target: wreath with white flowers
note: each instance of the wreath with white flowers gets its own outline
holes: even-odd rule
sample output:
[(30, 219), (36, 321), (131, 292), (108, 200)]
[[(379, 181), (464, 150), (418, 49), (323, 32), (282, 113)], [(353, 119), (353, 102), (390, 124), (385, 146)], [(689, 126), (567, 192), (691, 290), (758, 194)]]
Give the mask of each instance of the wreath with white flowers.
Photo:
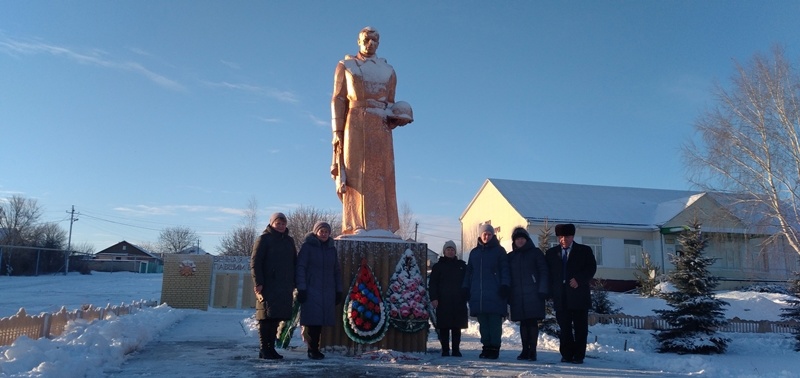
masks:
[(360, 344), (371, 344), (381, 340), (385, 335), (388, 329), (388, 325), (385, 307), (381, 294), (381, 289), (371, 269), (367, 264), (366, 259), (362, 258), (361, 265), (356, 275), (343, 307), (343, 320), (345, 332), (350, 339)]
[(410, 249), (406, 249), (398, 262), (394, 273), (390, 278), (388, 291), (386, 295), (390, 322), (399, 331), (411, 333), (419, 331), (427, 327), (430, 318), (429, 311), (430, 300), (414, 254)]

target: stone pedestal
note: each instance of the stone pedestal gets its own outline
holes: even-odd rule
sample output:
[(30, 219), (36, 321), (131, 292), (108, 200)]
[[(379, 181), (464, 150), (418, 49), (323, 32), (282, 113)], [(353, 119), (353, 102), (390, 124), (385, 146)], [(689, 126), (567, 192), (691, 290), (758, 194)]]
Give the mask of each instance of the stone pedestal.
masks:
[[(349, 236), (335, 240), (342, 271), (343, 287), (346, 295), (350, 289), (354, 278), (358, 271), (362, 258), (366, 258), (368, 264), (372, 269), (376, 279), (380, 284), (384, 302), (390, 278), (394, 272), (396, 265), (405, 251), (409, 249), (413, 252), (421, 271), (423, 282), (427, 282), (427, 274), (425, 270), (427, 255), (427, 245), (423, 243), (405, 242), (400, 239)], [(374, 344), (360, 344), (351, 340), (345, 333), (342, 317), (342, 304), (336, 308), (337, 322), (334, 327), (323, 327), (320, 347), (324, 350), (335, 351), (343, 351), (348, 355), (354, 355), (369, 351), (381, 349), (389, 349), (402, 352), (425, 352), (429, 330), (425, 329), (414, 333), (401, 332), (391, 326), (384, 338)]]

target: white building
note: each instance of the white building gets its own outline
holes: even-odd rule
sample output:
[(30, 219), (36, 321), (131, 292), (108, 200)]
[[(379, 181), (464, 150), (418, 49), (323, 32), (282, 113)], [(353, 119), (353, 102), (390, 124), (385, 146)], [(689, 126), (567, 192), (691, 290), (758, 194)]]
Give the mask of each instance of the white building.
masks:
[(575, 241), (593, 247), (598, 263), (597, 277), (623, 288), (633, 287), (635, 266), (642, 263), (643, 252), (649, 254), (656, 265), (672, 270), (669, 255), (679, 250), (677, 235), (696, 218), (709, 241), (705, 254), (718, 259), (711, 269), (712, 274), (721, 277), (720, 288), (738, 287), (753, 282), (787, 281), (798, 268), (798, 254), (786, 246), (781, 237), (776, 241), (769, 237), (778, 231), (772, 227), (765, 226), (766, 221), (760, 213), (744, 207), (733, 195), (721, 193), (550, 183), (497, 179), (487, 179), (461, 215), (462, 247), (466, 259), (469, 252), (477, 244), (478, 227), (487, 223), (494, 226), (499, 240), (507, 250), (511, 250), (510, 232), (517, 226), (526, 227), (535, 242), (546, 226), (550, 228), (549, 246), (557, 244), (553, 229), (557, 223), (573, 223), (577, 229)]

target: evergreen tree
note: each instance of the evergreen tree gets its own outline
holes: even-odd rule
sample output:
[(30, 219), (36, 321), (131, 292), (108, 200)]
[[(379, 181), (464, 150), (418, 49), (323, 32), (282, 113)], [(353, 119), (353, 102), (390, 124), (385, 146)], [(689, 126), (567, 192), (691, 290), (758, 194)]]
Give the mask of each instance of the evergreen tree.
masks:
[[(601, 279), (596, 279), (593, 283), (591, 289), (592, 311), (597, 314), (616, 314), (621, 312), (622, 308), (615, 305), (608, 296), (608, 292), (605, 287), (605, 282)], [(600, 322), (608, 325), (608, 320), (604, 320)]]
[(673, 328), (653, 334), (660, 344), (658, 351), (662, 353), (666, 352), (700, 354), (724, 353), (729, 340), (717, 334), (716, 329), (726, 323), (722, 307), (729, 304), (715, 297), (713, 290), (718, 284), (718, 277), (712, 276), (707, 269), (715, 260), (703, 255), (703, 251), (707, 245), (707, 240), (700, 230), (700, 224), (695, 220), (689, 230), (680, 235), (678, 240), (683, 250), (670, 258), (676, 269), (668, 273), (669, 281), (675, 286), (676, 292), (662, 294), (672, 310), (653, 310)]
[[(795, 279), (790, 281), (790, 289), (795, 297), (795, 299), (786, 300), (789, 306), (781, 310), (785, 313), (780, 316), (786, 320), (790, 321), (792, 320), (800, 322), (800, 300), (796, 299), (800, 297), (800, 272), (795, 272)], [(796, 341), (794, 349), (796, 351), (800, 351), (800, 325), (794, 328), (794, 333)]]
[(658, 291), (657, 287), (658, 283), (658, 277), (660, 273), (660, 267), (652, 261), (649, 253), (643, 251), (642, 256), (643, 263), (635, 265), (634, 277), (635, 277), (638, 283), (638, 290), (640, 295), (644, 297), (653, 297), (657, 295)]

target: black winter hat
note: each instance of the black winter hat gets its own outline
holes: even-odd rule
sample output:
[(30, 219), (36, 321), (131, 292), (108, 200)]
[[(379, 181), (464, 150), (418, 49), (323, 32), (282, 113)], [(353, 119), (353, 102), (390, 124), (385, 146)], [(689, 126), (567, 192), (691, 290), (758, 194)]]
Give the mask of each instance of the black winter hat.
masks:
[(558, 224), (555, 226), (555, 230), (556, 236), (574, 236), (575, 234), (575, 226), (572, 224)]

